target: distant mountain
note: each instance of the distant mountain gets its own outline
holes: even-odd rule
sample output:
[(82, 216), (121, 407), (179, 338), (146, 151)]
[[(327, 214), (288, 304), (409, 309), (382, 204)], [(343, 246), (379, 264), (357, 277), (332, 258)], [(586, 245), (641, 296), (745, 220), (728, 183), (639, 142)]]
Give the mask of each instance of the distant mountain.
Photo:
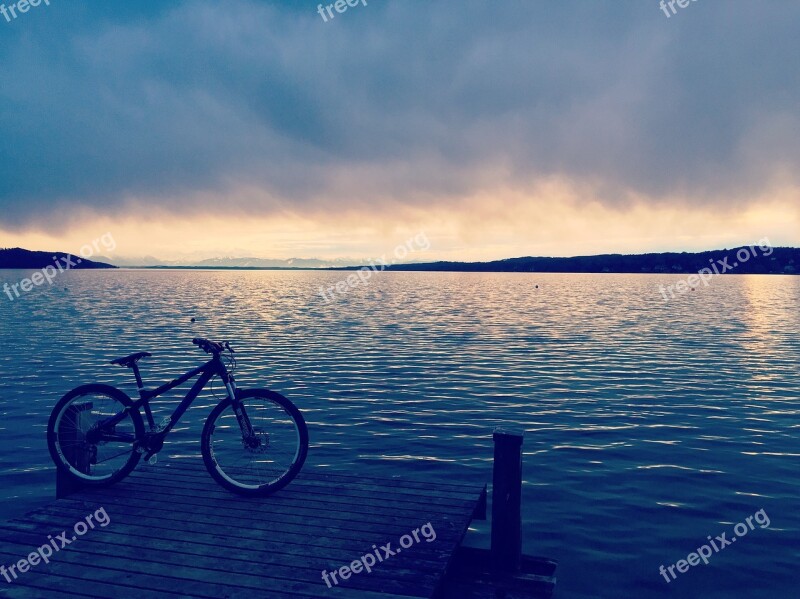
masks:
[(190, 264), (193, 266), (215, 268), (294, 268), (303, 269), (332, 268), (350, 266), (354, 266), (360, 263), (360, 260), (350, 259), (341, 259), (329, 260), (294, 258), (285, 260), (277, 259), (250, 258), (246, 257), (244, 258), (218, 258), (202, 260)]
[(51, 266), (58, 268), (59, 264), (63, 270), (86, 269), (115, 268), (115, 266), (101, 262), (97, 262), (67, 253), (56, 252), (31, 251), (20, 248), (12, 248), (8, 249), (0, 249), (0, 269), (20, 269), (39, 270)]
[(759, 246), (744, 247), (695, 253), (653, 253), (634, 255), (611, 254), (573, 257), (524, 257), (485, 262), (442, 262), (392, 265), (386, 270), (403, 271), (509, 272), (594, 273), (635, 273), (690, 274), (709, 268), (721, 274), (800, 274), (800, 248), (766, 248), (762, 250)]
[(118, 267), (135, 267), (168, 265), (165, 262), (152, 256), (148, 256), (128, 258), (123, 257), (95, 256), (96, 260), (113, 264)]
[(296, 258), (288, 259), (270, 259), (247, 257), (240, 258), (230, 257), (222, 257), (198, 260), (185, 259), (177, 260), (162, 260), (152, 256), (132, 257), (117, 257), (111, 258), (98, 256), (99, 259), (110, 262), (120, 267), (132, 267), (191, 268), (197, 268), (268, 269), (308, 269), (346, 267), (359, 265), (362, 260), (347, 258), (329, 260)]

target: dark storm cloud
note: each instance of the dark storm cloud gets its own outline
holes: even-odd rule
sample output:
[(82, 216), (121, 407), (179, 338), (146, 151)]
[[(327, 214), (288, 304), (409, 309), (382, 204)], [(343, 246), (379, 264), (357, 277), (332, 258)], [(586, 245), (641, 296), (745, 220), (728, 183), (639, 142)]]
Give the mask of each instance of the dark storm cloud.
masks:
[(668, 20), (655, 2), (508, 2), (372, 0), (324, 24), (314, 2), (196, 1), (179, 3), (131, 2), (53, 3), (11, 23), (0, 22), (0, 225), (19, 226), (84, 207), (112, 215), (133, 199), (169, 210), (202, 210), (215, 198), (241, 186), (265, 192), (230, 195), (226, 209), (263, 212), (289, 206), (301, 210), (327, 200), (332, 210), (377, 199), (410, 203), (441, 201), (498, 185), (523, 188), (541, 176), (557, 175), (590, 186), (608, 202), (624, 202), (630, 193), (658, 202), (677, 194), (699, 203), (745, 202), (777, 181), (795, 183), (799, 152), (798, 3), (697, 1)]

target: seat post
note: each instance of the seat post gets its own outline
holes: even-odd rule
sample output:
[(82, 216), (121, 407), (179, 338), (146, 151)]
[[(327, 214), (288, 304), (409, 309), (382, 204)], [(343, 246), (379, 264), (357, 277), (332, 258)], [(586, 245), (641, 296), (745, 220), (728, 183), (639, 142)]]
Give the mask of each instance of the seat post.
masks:
[[(145, 391), (144, 386), (137, 363), (133, 362), (131, 365), (131, 369), (133, 370), (136, 380), (140, 398), (144, 399), (144, 395)], [(155, 423), (149, 402), (144, 402), (144, 407), (146, 418), (151, 429), (155, 428)]]
[(144, 391), (144, 387), (143, 383), (138, 366), (135, 361), (131, 366), (135, 376), (138, 389), (140, 393), (140, 397)]

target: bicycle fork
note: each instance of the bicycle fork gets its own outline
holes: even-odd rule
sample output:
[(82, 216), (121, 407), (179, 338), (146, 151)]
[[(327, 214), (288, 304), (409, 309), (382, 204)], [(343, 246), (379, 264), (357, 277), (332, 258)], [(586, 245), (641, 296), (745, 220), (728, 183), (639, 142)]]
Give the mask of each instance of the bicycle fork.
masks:
[(243, 403), (237, 395), (237, 391), (234, 378), (229, 375), (229, 380), (225, 383), (229, 398), (232, 403), (232, 408), (240, 427), (242, 434), (243, 440), (249, 440), (254, 438), (255, 434), (252, 424), (247, 414)]

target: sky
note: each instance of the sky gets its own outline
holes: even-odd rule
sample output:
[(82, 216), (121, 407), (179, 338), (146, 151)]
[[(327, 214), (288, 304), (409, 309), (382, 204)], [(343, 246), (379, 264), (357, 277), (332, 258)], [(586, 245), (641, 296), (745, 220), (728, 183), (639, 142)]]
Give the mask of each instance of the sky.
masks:
[(286, 259), (378, 256), (421, 233), (431, 245), (414, 260), (483, 260), (532, 255), (568, 256), (610, 252), (687, 251), (739, 246), (768, 238), (773, 245), (800, 245), (800, 35), (800, 3), (792, 1), (696, 0), (667, 17), (657, 1), (366, 0), (324, 19), (312, 1), (49, 0), (10, 20), (0, 15), (0, 246), (71, 252), (107, 233), (114, 236), (116, 256), (188, 261), (224, 256)]

